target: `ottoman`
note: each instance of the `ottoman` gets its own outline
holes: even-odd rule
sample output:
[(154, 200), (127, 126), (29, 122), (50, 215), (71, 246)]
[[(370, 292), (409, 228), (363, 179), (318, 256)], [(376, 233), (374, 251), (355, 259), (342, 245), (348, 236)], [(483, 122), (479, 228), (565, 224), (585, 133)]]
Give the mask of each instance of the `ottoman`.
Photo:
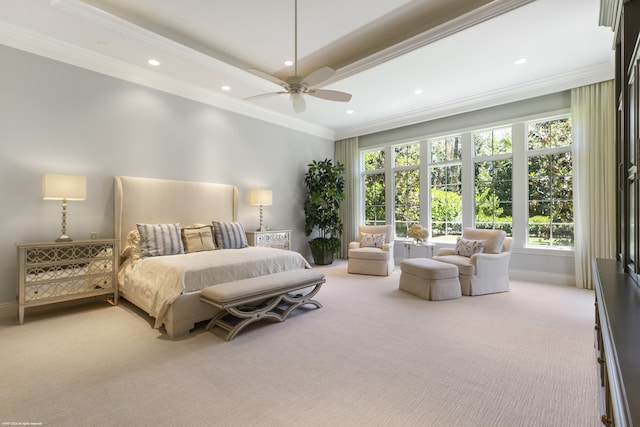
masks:
[(414, 258), (401, 261), (401, 274), (399, 284), (400, 289), (424, 299), (429, 300), (444, 300), (458, 298), (462, 296), (460, 283), (458, 277), (458, 270), (457, 266), (450, 264), (425, 258)]

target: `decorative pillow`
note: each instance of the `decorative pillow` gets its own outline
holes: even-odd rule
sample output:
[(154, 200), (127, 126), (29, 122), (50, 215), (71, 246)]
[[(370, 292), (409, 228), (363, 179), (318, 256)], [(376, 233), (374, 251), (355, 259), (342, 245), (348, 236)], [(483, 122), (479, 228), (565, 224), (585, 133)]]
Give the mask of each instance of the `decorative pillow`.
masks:
[(463, 236), (468, 239), (481, 240), (485, 241), (483, 253), (501, 253), (504, 241), (506, 237), (506, 233), (504, 230), (482, 229), (465, 228), (463, 231)]
[(386, 233), (372, 234), (362, 232), (360, 242), (361, 247), (381, 247), (384, 245), (386, 238)]
[(238, 222), (223, 222), (213, 221), (215, 240), (216, 246), (221, 249), (240, 249), (248, 246), (246, 235), (242, 224)]
[(170, 255), (183, 254), (184, 250), (180, 230), (180, 225), (176, 223), (174, 224), (137, 224), (137, 228), (140, 235), (141, 248), (142, 252), (142, 257), (148, 257)]
[(474, 254), (478, 253), (483, 252), (485, 241), (483, 240), (475, 240), (467, 239), (462, 237), (458, 237), (456, 245), (456, 253), (461, 256), (470, 257)]
[(213, 238), (213, 231), (212, 226), (205, 225), (198, 227), (188, 227), (181, 230), (185, 253), (214, 250), (215, 246)]

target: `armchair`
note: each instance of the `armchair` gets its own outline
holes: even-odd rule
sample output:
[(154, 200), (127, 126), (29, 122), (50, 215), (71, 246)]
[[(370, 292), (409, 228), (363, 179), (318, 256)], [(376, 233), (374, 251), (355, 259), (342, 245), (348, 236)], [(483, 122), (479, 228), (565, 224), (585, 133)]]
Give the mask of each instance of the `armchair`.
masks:
[[(456, 248), (441, 248), (433, 259), (439, 261), (445, 262), (456, 265), (459, 271), (459, 278), (463, 295), (481, 295), (509, 291), (509, 285), (508, 270), (512, 244), (512, 239), (506, 236), (505, 232), (501, 230), (484, 230), (465, 228)], [(470, 241), (483, 241), (483, 252), (470, 253), (465, 250), (472, 250), (469, 245), (474, 245)], [(468, 245), (466, 249), (461, 246), (465, 243)]]
[(348, 256), (348, 273), (384, 276), (388, 276), (394, 270), (394, 256), (393, 251), (394, 241), (393, 228), (390, 224), (383, 226), (359, 226), (359, 241), (349, 243)]

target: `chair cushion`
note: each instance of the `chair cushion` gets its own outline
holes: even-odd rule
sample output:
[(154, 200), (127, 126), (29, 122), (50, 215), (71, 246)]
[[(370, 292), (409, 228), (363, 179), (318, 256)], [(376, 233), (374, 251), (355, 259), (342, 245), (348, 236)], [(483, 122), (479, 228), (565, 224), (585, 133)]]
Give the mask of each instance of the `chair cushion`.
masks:
[(351, 258), (373, 260), (377, 260), (384, 261), (388, 260), (389, 256), (389, 252), (383, 250), (379, 248), (367, 247), (363, 247), (365, 248), (352, 249), (348, 251), (348, 257)]
[(453, 278), (457, 278), (458, 274), (458, 268), (454, 265), (425, 258), (414, 258), (410, 259), (406, 259), (401, 262), (401, 269), (402, 273), (406, 273), (427, 279), (433, 280)]
[(501, 253), (503, 244), (506, 237), (506, 232), (502, 230), (486, 230), (480, 229), (464, 228), (462, 237), (474, 240), (485, 240), (483, 253), (495, 253), (493, 254)]
[(465, 275), (469, 276), (475, 274), (475, 266), (470, 262), (470, 258), (458, 255), (446, 255), (442, 256), (434, 256), (433, 259), (434, 260), (450, 264), (456, 267), (461, 275)]

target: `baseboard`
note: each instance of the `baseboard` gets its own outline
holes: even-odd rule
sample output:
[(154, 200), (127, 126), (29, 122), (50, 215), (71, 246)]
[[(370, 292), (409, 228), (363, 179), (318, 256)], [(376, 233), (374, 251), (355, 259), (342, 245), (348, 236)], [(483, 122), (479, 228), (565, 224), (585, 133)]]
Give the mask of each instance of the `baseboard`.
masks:
[(515, 280), (519, 280), (564, 286), (575, 286), (576, 280), (574, 275), (568, 275), (552, 273), (547, 273), (539, 271), (521, 270), (517, 270), (509, 269), (509, 278)]
[(17, 317), (17, 303), (11, 302), (7, 303), (0, 303), (0, 318), (13, 317)]

